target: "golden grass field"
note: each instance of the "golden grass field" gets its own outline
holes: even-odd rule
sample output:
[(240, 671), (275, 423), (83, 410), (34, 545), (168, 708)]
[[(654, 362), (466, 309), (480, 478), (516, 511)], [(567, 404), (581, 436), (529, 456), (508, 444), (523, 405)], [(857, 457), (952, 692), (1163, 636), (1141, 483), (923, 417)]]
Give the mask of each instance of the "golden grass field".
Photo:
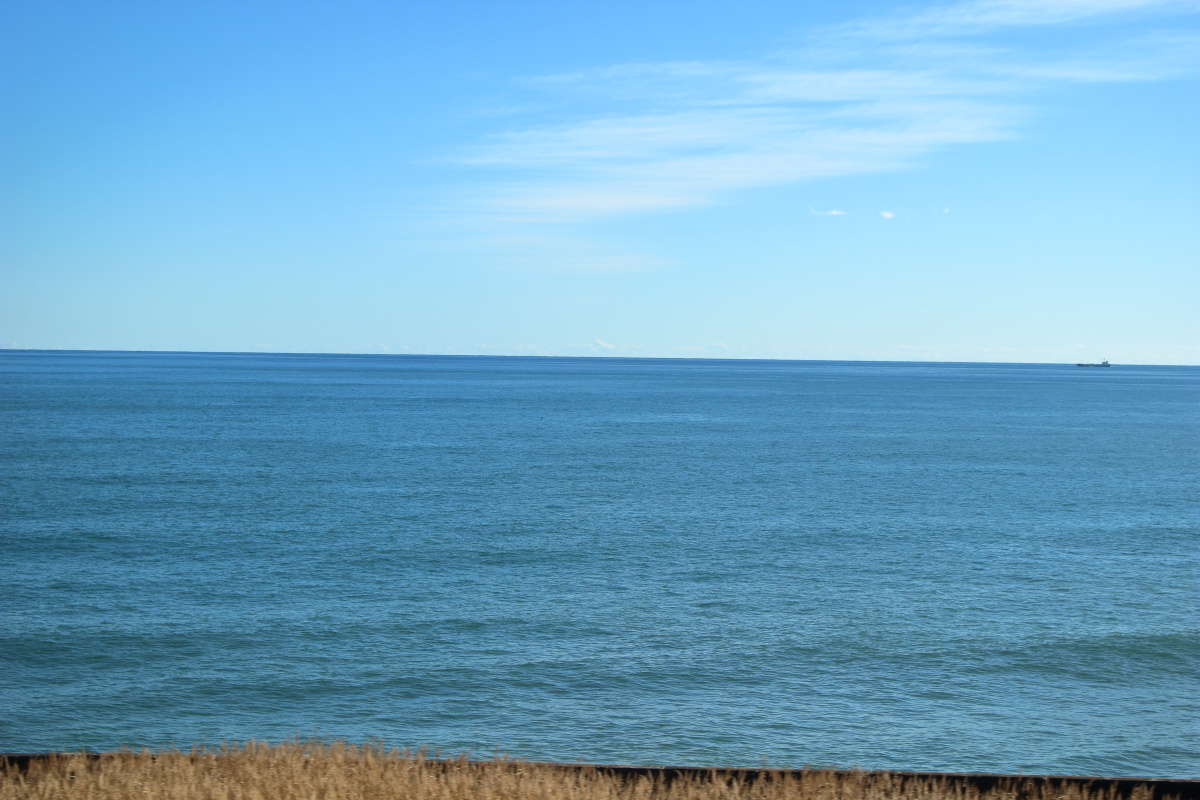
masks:
[[(749, 782), (693, 777), (666, 782), (645, 777), (624, 778), (595, 771), (500, 760), (488, 763), (430, 760), (422, 755), (367, 746), (312, 744), (252, 744), (186, 753), (117, 753), (91, 759), (84, 755), (64, 755), (31, 764), (26, 772), (10, 769), (0, 781), (0, 800), (45, 800), (161, 798), (167, 800), (371, 800), (391, 798), (410, 800), (731, 800), (900, 800), (952, 800), (1016, 798), (1019, 793), (1012, 789), (979, 792), (969, 787), (927, 780), (915, 781), (880, 773), (838, 773), (814, 771)], [(1106, 800), (1112, 797), (1111, 791), (1089, 791), (1079, 786), (1027, 786), (1018, 796), (1032, 800)], [(1133, 798), (1150, 796), (1135, 790)]]

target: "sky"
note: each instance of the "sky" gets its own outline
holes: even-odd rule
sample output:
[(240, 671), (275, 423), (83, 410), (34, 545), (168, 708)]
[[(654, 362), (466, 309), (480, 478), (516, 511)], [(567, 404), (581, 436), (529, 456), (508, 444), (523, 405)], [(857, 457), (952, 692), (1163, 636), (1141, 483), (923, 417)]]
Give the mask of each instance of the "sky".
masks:
[(346, 2), (16, 2), (1, 9), (0, 88), (7, 122), (0, 130), (0, 348), (691, 357), (1023, 362), (1200, 363), (1200, 0), (961, 0), (942, 3), (586, 0)]

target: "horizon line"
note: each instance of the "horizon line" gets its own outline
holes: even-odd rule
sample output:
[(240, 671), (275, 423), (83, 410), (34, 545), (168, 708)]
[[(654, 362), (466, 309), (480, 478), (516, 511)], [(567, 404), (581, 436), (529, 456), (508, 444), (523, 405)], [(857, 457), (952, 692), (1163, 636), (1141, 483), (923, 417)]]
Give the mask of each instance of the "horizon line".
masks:
[[(833, 363), (959, 365), (965, 364), (998, 365), (1074, 366), (1082, 363), (1095, 363), (1099, 362), (1018, 361), (909, 360), (881, 359), (794, 358), (763, 356), (664, 356), (596, 354), (578, 355), (496, 354), (464, 353), (431, 353), (421, 352), (399, 353), (326, 351), (207, 350), (139, 349), (87, 348), (26, 348), (0, 347), (0, 352), (53, 353), (110, 353), (184, 355), (293, 356), (327, 356), (401, 358), (407, 357), (454, 358), (589, 359), (662, 361), (767, 361)], [(1194, 364), (1175, 364), (1140, 362), (1120, 362), (1112, 366), (1151, 367), (1200, 367), (1200, 363)]]

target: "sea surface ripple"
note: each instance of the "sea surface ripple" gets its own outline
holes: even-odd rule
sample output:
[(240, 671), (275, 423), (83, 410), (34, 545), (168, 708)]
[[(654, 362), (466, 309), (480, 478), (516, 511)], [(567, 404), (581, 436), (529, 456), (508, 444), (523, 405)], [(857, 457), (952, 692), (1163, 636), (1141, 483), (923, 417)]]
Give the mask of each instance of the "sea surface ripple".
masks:
[(1200, 368), (898, 363), (0, 351), (0, 667), (0, 751), (184, 746), (244, 739), (341, 738), (440, 751), (569, 761), (887, 768), (1200, 778), (1200, 622), (1197, 581), (1200, 522)]

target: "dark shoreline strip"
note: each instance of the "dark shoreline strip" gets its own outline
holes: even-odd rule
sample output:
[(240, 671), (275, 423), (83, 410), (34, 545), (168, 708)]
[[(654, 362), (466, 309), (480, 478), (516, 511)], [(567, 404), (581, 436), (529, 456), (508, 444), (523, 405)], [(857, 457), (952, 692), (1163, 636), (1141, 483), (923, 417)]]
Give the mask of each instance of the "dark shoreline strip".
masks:
[[(572, 772), (589, 771), (625, 779), (648, 778), (668, 784), (680, 779), (736, 781), (747, 784), (762, 780), (798, 777), (807, 771), (847, 777), (899, 779), (903, 784), (912, 781), (937, 781), (950, 786), (961, 785), (981, 791), (1008, 789), (1020, 796), (1044, 786), (1085, 788), (1099, 792), (1109, 791), (1114, 798), (1129, 798), (1138, 787), (1145, 787), (1147, 800), (1164, 800), (1171, 797), (1180, 800), (1200, 800), (1200, 779), (1147, 778), (971, 773), (828, 769), (788, 769), (676, 766), (651, 766), (521, 761), (520, 763)], [(32, 764), (79, 753), (0, 753), (0, 772), (13, 771), (24, 774)], [(450, 760), (429, 760), (427, 764), (451, 767), (466, 764), (485, 766), (493, 762)], [(120, 753), (84, 752), (91, 759), (119, 757)]]
[(573, 770), (592, 769), (602, 773), (628, 778), (648, 777), (670, 782), (679, 778), (722, 780), (752, 783), (758, 780), (799, 776), (808, 771), (847, 777), (899, 779), (900, 783), (935, 781), (948, 785), (970, 787), (982, 792), (994, 789), (1015, 790), (1018, 796), (1025, 796), (1031, 789), (1035, 791), (1043, 786), (1085, 788), (1098, 792), (1109, 791), (1115, 798), (1129, 798), (1139, 786), (1148, 790), (1146, 798), (1156, 800), (1175, 798), (1182, 800), (1200, 800), (1200, 780), (1081, 776), (899, 771), (894, 770), (798, 769), (743, 768), (567, 764), (536, 762), (540, 765)]

